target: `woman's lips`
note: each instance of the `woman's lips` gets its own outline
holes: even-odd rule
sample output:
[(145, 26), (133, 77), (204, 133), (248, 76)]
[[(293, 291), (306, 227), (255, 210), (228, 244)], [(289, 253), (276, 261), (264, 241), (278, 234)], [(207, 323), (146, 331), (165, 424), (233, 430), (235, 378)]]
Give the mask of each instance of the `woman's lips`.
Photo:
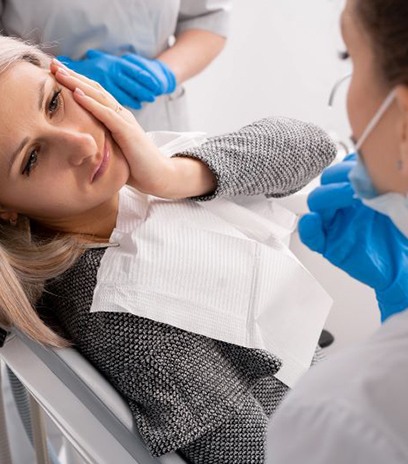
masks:
[(110, 157), (110, 151), (107, 144), (106, 139), (105, 141), (103, 151), (103, 156), (101, 162), (95, 171), (92, 177), (92, 182), (96, 181), (97, 179), (103, 175), (106, 170), (109, 163)]

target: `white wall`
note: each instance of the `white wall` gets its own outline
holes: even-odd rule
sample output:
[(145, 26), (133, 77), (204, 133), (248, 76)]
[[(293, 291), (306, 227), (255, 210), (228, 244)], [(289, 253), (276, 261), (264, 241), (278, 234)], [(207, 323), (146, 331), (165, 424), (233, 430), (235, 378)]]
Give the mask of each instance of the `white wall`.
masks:
[[(190, 104), (191, 125), (193, 130), (203, 130), (212, 135), (234, 130), (249, 122), (270, 115), (282, 115), (315, 122), (330, 132), (334, 132), (347, 143), (350, 134), (345, 113), (345, 98), (346, 85), (342, 86), (336, 97), (334, 108), (328, 108), (327, 103), (331, 88), (338, 79), (350, 71), (350, 63), (339, 60), (337, 53), (344, 48), (339, 31), (339, 15), (342, 5), (342, 0), (234, 0), (231, 33), (225, 50), (207, 70), (187, 84)], [(307, 250), (295, 236), (292, 242), (292, 248), (306, 266), (320, 281), (336, 302), (326, 325), (335, 334), (336, 340), (333, 350), (353, 343), (363, 338), (378, 326), (378, 313), (372, 292), (329, 264), (318, 255)]]
[(231, 33), (224, 51), (209, 68), (188, 83), (192, 125), (192, 129), (205, 130), (212, 134), (233, 130), (256, 119), (270, 115), (284, 115), (315, 122), (327, 129), (341, 129), (347, 135), (342, 98), (336, 99), (335, 110), (330, 110), (327, 105), (329, 93), (335, 81), (349, 71), (349, 64), (338, 60), (337, 52), (344, 49), (339, 33), (338, 20), (341, 4), (341, 0), (234, 0), (232, 15)]

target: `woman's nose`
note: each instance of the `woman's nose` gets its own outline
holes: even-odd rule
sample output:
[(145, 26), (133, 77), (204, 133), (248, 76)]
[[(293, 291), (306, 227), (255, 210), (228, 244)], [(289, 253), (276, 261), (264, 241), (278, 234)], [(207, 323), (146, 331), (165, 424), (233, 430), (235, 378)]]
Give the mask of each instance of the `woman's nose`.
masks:
[(74, 166), (78, 166), (84, 163), (89, 158), (94, 157), (98, 152), (98, 146), (93, 136), (87, 133), (73, 130), (61, 130), (58, 136), (58, 144), (60, 144), (60, 151), (66, 154), (66, 158), (69, 163)]

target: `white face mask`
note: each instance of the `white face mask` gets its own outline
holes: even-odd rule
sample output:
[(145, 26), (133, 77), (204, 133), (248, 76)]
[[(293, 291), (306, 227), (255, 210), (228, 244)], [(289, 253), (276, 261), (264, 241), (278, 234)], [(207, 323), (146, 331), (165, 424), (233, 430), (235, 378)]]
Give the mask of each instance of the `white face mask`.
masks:
[(404, 235), (408, 238), (408, 195), (394, 192), (379, 195), (366, 169), (359, 151), (361, 147), (369, 135), (378, 123), (395, 98), (395, 91), (392, 91), (387, 97), (382, 104), (367, 126), (362, 135), (356, 144), (356, 152), (358, 159), (356, 166), (349, 172), (349, 178), (357, 197), (361, 199), (364, 204), (373, 209), (389, 217), (400, 231)]

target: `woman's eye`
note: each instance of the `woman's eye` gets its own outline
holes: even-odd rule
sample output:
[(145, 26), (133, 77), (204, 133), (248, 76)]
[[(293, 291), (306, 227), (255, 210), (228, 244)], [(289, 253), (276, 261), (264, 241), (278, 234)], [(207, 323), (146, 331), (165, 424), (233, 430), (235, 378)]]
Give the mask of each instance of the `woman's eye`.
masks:
[(23, 175), (29, 176), (33, 167), (37, 164), (38, 158), (38, 149), (33, 149), (30, 153), (27, 161), (22, 172)]
[(62, 89), (59, 89), (53, 93), (53, 95), (48, 105), (48, 112), (52, 115), (58, 110), (61, 104), (61, 99), (60, 95), (62, 91)]
[(343, 50), (338, 52), (338, 58), (341, 60), (347, 60), (350, 56), (348, 51), (347, 50)]

